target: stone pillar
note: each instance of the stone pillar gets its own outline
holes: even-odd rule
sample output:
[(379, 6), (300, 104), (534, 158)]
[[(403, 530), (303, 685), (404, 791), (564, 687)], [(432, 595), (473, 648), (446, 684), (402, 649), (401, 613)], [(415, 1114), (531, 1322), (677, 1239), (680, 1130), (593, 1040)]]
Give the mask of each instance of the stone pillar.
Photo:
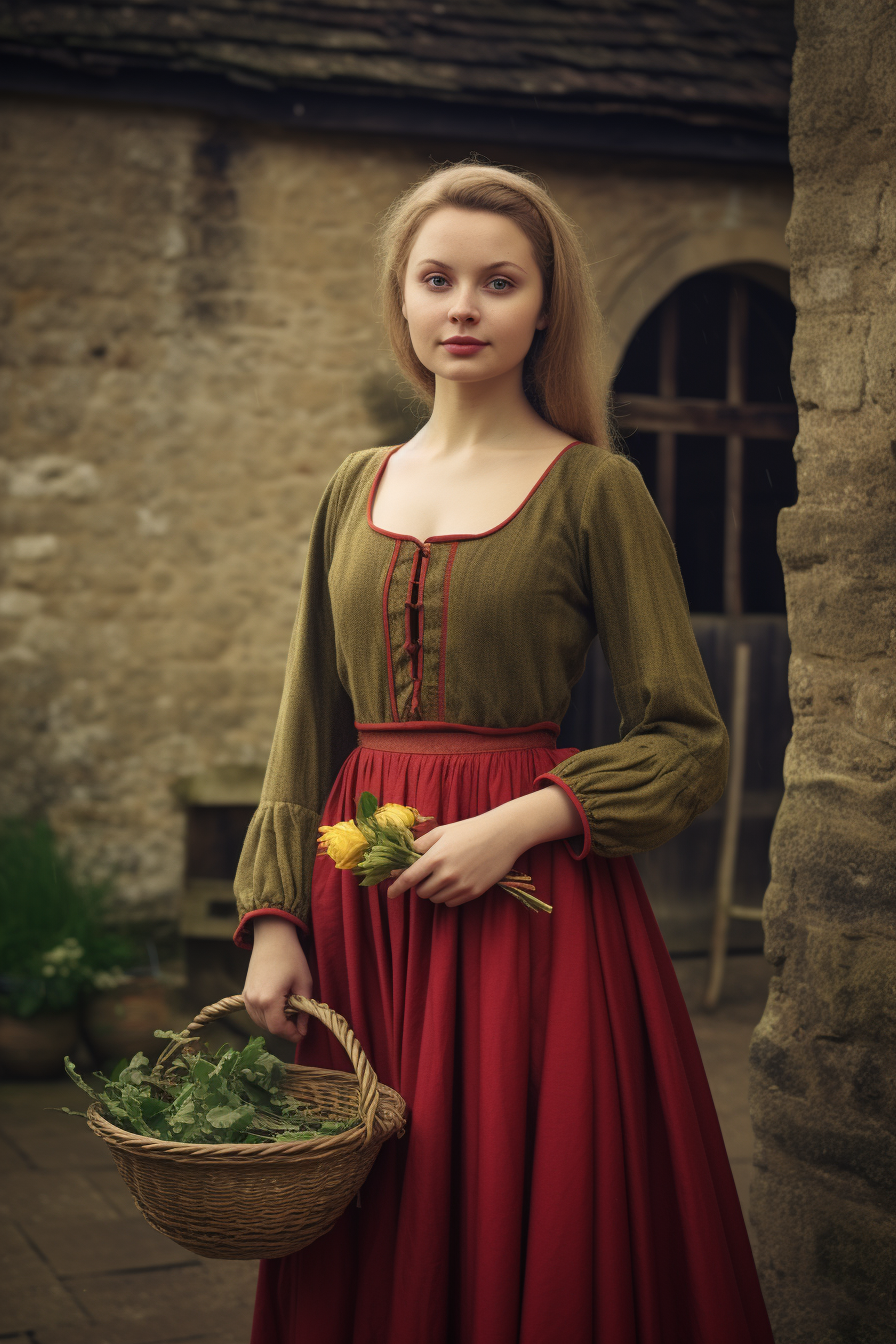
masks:
[(792, 374), (800, 413), (798, 504), (780, 515), (779, 550), (785, 571), (792, 645), (790, 691), (795, 723), (785, 766), (786, 791), (772, 840), (772, 878), (765, 905), (766, 953), (777, 970), (751, 1052), (752, 1113), (757, 1142), (752, 1208), (759, 1235), (760, 1270), (777, 1344), (892, 1344), (896, 1337), (896, 733), (896, 17), (891, 0), (796, 0), (797, 41), (792, 104), (792, 153), (796, 193), (789, 231), (797, 321)]

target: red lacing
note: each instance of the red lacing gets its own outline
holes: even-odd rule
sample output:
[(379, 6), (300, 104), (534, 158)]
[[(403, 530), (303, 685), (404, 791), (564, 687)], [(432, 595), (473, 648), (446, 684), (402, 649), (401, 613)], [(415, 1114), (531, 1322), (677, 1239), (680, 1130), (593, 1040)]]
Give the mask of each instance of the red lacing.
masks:
[(418, 718), (422, 684), (423, 664), (424, 589), (430, 554), (430, 544), (417, 542), (409, 580), (405, 610), (405, 641), (402, 647), (408, 656), (410, 674), (412, 682), (412, 691), (409, 709), (409, 718)]

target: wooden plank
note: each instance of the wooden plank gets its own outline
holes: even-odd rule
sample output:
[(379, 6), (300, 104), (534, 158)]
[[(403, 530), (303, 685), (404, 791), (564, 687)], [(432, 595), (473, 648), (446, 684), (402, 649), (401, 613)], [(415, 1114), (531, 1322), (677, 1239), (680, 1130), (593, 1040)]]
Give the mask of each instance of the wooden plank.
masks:
[(743, 438), (793, 440), (797, 434), (798, 420), (796, 407), (774, 403), (749, 403), (733, 405), (723, 401), (696, 398), (680, 399), (649, 395), (619, 394), (614, 399), (614, 410), (621, 429), (625, 432), (637, 431), (680, 434), (691, 434), (724, 437), (731, 433), (739, 433)]
[[(726, 453), (723, 580), (724, 610), (727, 615), (740, 615), (743, 611), (742, 568), (744, 434), (737, 431), (726, 436)], [(743, 282), (735, 279), (731, 286), (729, 304), (727, 379), (727, 401), (732, 406), (742, 406), (745, 401), (748, 315), (748, 292)]]
[[(661, 316), (659, 348), (658, 390), (660, 398), (670, 400), (675, 398), (677, 385), (678, 319), (678, 297), (673, 294), (665, 303)], [(664, 428), (657, 435), (657, 504), (671, 537), (675, 537), (676, 441), (675, 432)]]
[(711, 940), (708, 978), (703, 1003), (704, 1008), (711, 1011), (717, 1007), (724, 975), (728, 930), (732, 912), (738, 845), (741, 823), (741, 808), (746, 765), (751, 646), (746, 641), (736, 644), (732, 693), (732, 705), (729, 721), (731, 751), (725, 813), (716, 878), (716, 906)]

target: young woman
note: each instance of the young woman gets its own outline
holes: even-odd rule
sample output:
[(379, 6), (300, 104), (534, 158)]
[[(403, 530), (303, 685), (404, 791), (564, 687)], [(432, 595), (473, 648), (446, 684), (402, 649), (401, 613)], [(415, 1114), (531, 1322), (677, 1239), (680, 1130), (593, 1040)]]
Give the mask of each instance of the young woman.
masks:
[[(282, 1009), (289, 993), (314, 994), (348, 1018), (380, 1076), (409, 1103), (407, 1136), (384, 1146), (359, 1200), (328, 1235), (295, 1256), (262, 1264), (252, 1344), (768, 1344), (771, 1336), (712, 1100), (677, 981), (630, 854), (666, 842), (719, 797), (726, 778), (727, 740), (693, 637), (673, 547), (635, 466), (612, 451), (598, 389), (597, 320), (586, 262), (573, 227), (537, 181), (503, 169), (465, 163), (435, 171), (396, 202), (383, 227), (387, 327), (400, 368), (432, 403), (431, 418), (407, 444), (350, 454), (329, 484), (314, 524), (282, 702), (261, 802), (246, 840), (236, 885), (242, 919), (236, 941), (253, 949), (244, 994), (255, 1023), (298, 1044), (301, 1062), (345, 1069), (339, 1046), (317, 1022), (290, 1023)], [(318, 825), (351, 817), (362, 790), (433, 816), (437, 824), (415, 844), (421, 859), (390, 883), (370, 890), (314, 852)], [(620, 742), (579, 752), (555, 748), (558, 726), (595, 635), (608, 659), (622, 720)], [(553, 914), (533, 913), (493, 885), (514, 866), (529, 873)]]

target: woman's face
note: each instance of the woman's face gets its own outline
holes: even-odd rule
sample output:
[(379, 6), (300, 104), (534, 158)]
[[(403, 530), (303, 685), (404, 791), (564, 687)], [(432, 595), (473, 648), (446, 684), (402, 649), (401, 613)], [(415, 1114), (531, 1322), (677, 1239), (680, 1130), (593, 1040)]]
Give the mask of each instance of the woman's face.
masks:
[(542, 312), (544, 295), (542, 278), (528, 239), (512, 219), (486, 211), (441, 207), (425, 219), (412, 246), (405, 278), (403, 309), (415, 353), (425, 367), (438, 377), (457, 382), (478, 382), (498, 377), (522, 365), (536, 330), (547, 326)]

